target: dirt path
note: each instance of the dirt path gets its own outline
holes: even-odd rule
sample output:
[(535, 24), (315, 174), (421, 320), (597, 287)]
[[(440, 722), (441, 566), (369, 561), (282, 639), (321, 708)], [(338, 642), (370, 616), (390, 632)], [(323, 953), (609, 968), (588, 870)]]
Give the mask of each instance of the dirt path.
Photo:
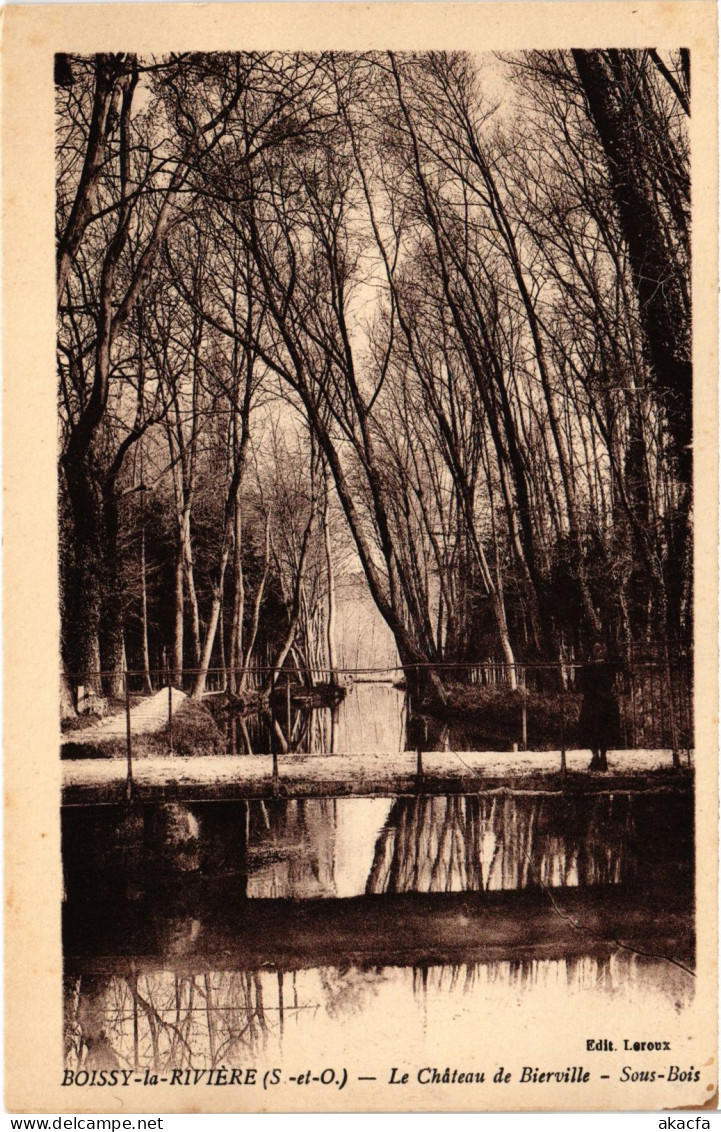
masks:
[[(146, 734), (158, 731), (168, 722), (168, 689), (164, 688), (152, 696), (144, 700), (130, 710), (132, 735)], [(126, 735), (126, 721), (125, 712), (104, 718), (88, 728), (63, 734), (61, 742), (77, 744), (93, 744), (99, 740)], [(172, 708), (174, 713), (186, 698), (186, 694), (179, 689), (171, 688)]]

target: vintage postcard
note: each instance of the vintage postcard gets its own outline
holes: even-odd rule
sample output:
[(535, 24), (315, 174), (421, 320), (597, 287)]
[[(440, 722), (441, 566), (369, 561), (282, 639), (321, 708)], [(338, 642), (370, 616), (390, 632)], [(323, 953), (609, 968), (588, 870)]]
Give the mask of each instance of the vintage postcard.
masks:
[(84, 5), (5, 8), (2, 13), (5, 721), (5, 1103), (11, 1111), (73, 1113), (328, 1111), (709, 1110), (717, 1106), (717, 234), (716, 9), (712, 2)]

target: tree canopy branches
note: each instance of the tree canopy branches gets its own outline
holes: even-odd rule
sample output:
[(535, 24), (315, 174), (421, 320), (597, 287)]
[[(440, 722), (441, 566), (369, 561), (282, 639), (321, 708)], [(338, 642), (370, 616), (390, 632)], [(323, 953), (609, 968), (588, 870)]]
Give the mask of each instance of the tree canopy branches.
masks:
[[(63, 643), (66, 668), (92, 684), (99, 669), (119, 675), (127, 663), (197, 669), (196, 695), (210, 666), (222, 667), (232, 688), (245, 687), (249, 660), (317, 672), (337, 667), (337, 649), (330, 638), (336, 573), (360, 571), (408, 669), (498, 657), (514, 674), (518, 660), (584, 652), (602, 637), (617, 650), (651, 646), (659, 635), (681, 646), (690, 639), (691, 343), (689, 158), (690, 68), (688, 53), (652, 49), (530, 53), (492, 61), (492, 99), (483, 92), (489, 61), (462, 53), (194, 53), (144, 60), (131, 54), (57, 57), (57, 256)], [(442, 679), (431, 668), (431, 693), (443, 699)]]

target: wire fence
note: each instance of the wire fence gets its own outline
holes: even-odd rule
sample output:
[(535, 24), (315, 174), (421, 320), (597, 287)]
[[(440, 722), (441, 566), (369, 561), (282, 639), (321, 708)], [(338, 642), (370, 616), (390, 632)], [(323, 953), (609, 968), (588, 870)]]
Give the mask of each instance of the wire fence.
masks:
[[(139, 670), (85, 673), (85, 682), (67, 675), (77, 716), (64, 724), (64, 756), (81, 758), (93, 747), (107, 747), (117, 756), (119, 742), (125, 744), (129, 767), (132, 762), (134, 740), (149, 734), (169, 754), (178, 753), (176, 739), (189, 728), (187, 699), (199, 690), (199, 675), (208, 705), (222, 703), (227, 743), (224, 754), (238, 752), (238, 729), (245, 734), (247, 752), (272, 753), (276, 736), (282, 752), (325, 753), (311, 722), (314, 716), (335, 710), (354, 684), (384, 684), (404, 688), (434, 675), (448, 694), (448, 705), (429, 709), (411, 695), (406, 724), (406, 747), (433, 750), (433, 719), (466, 720), (468, 750), (569, 750), (588, 745), (583, 725), (584, 703), (593, 693), (600, 666), (573, 662), (506, 665), (492, 662), (470, 664), (423, 664), (401, 667), (283, 670), (259, 667), (230, 674), (227, 669)], [(606, 745), (619, 750), (669, 750), (678, 766), (684, 753), (689, 763), (693, 746), (693, 677), (690, 657), (603, 666), (614, 709), (614, 732)], [(248, 730), (259, 716), (265, 719), (269, 748), (260, 752), (255, 729), (252, 747)], [(202, 731), (195, 744), (203, 742)]]

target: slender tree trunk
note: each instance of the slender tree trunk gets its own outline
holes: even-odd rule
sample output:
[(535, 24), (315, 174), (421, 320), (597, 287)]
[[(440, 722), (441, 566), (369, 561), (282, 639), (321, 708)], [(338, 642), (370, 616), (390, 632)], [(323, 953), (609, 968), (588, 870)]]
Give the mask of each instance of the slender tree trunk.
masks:
[[(499, 466), (506, 461), (513, 474), (515, 494), (514, 506), (518, 513), (523, 540), (524, 559), (545, 635), (550, 636), (543, 592), (542, 575), (537, 563), (537, 552), (532, 523), (532, 509), (529, 495), (526, 464), (518, 443), (517, 431), (510, 407), (503, 374), (494, 353), (483, 311), (478, 303), (474, 285), (464, 264), (460, 263), (450, 244), (425, 174), (417, 135), (403, 92), (401, 79), (394, 55), (390, 54), (399, 103), (412, 146), (415, 174), (423, 199), (424, 211), (434, 238), (444, 291), (457, 331), (462, 342), (484, 406), (498, 456)], [(473, 306), (471, 319), (451, 281), (448, 258), (465, 283)], [(499, 396), (493, 396), (488, 384), (487, 368)], [(386, 271), (391, 271), (386, 260)], [(408, 330), (404, 327), (406, 335), (410, 339)]]
[(250, 394), (246, 392), (243, 429), (239, 447), (234, 456), (235, 463), (226, 501), (220, 553), (210, 615), (206, 631), (205, 639), (192, 694), (193, 698), (201, 698), (204, 693), (208, 669), (215, 639), (223, 596), (223, 588), (227, 566), (233, 541), (232, 537), (240, 488), (249, 438), (248, 425), (248, 416), (250, 408)]
[(337, 659), (335, 639), (336, 600), (335, 587), (335, 580), (329, 519), (328, 491), (329, 485), (327, 471), (324, 470), (324, 481), (323, 526), (326, 566), (327, 598), (327, 609), (326, 632), (328, 664), (329, 668), (328, 681), (332, 684), (337, 683)]
[(184, 569), (182, 549), (179, 543), (176, 549), (175, 574), (175, 606), (173, 652), (173, 681), (176, 687), (183, 688), (184, 640)]
[(231, 693), (235, 694), (238, 689), (238, 683), (243, 663), (243, 624), (245, 601), (244, 571), (242, 561), (242, 514), (239, 502), (236, 512), (234, 539), (234, 581), (233, 604), (231, 632), (229, 654), (229, 686)]
[(225, 610), (224, 603), (221, 599), (218, 627), (218, 633), (219, 655), (221, 672), (222, 690), (226, 691), (228, 687), (227, 676), (227, 662), (225, 640)]
[(196, 668), (200, 667), (201, 651), (201, 639), (199, 607), (195, 585), (191, 533), (190, 506), (187, 501), (182, 510), (180, 532), (183, 560), (184, 579), (187, 590), (191, 613), (191, 624), (193, 651), (193, 660)]
[[(364, 469), (373, 507), (373, 515), (387, 568), (387, 579), (383, 578), (374, 561), (375, 552), (367, 537), (367, 521), (360, 513), (354, 499), (355, 493), (346, 479), (336, 447), (308, 376), (306, 362), (295, 329), (290, 327), (287, 311), (278, 301), (275, 287), (269, 276), (269, 269), (257, 221), (250, 213), (250, 246), (264, 290), (264, 296), (292, 361), (293, 373), (281, 371), (300, 397), (306, 409), (310, 425), (331, 469), (339, 498), (350, 527), (370, 590), (378, 608), (395, 637), (402, 665), (409, 668), (409, 679), (418, 689), (423, 688), (438, 702), (444, 703), (448, 700), (438, 673), (428, 664), (428, 658), (404, 622), (404, 614), (398, 589), (398, 563), (393, 548), (383, 496), (383, 476), (374, 459), (367, 408), (363, 406), (353, 373), (346, 373), (352, 402), (356, 409), (362, 434), (356, 445)], [(347, 330), (343, 326), (345, 355), (350, 353)]]
[(230, 550), (227, 544), (222, 551), (218, 568), (217, 580), (215, 585), (205, 638), (192, 691), (192, 698), (201, 699), (205, 692), (207, 676), (215, 640), (223, 597), (223, 583)]
[(124, 636), (124, 605), (120, 574), (119, 520), (115, 478), (111, 476), (103, 485), (102, 499), (103, 507), (103, 572), (102, 585), (104, 596), (100, 630), (101, 664), (105, 674), (103, 680), (107, 694), (115, 698), (121, 698), (124, 694), (125, 643)]
[(143, 525), (141, 532), (141, 560), (140, 564), (141, 580), (141, 606), (142, 628), (142, 646), (145, 687), (148, 692), (152, 692), (153, 686), (150, 671), (150, 661), (148, 631), (148, 612), (146, 568), (145, 530)]
[(72, 263), (95, 208), (108, 138), (112, 129), (122, 91), (120, 84), (123, 68), (117, 56), (99, 53), (95, 58), (95, 87), (84, 162), (72, 208), (66, 226), (57, 242), (57, 298), (60, 302)]
[(265, 535), (265, 544), (264, 570), (257, 589), (253, 606), (253, 612), (247, 648), (243, 661), (243, 665), (240, 680), (238, 686), (238, 694), (242, 694), (246, 690), (249, 666), (253, 655), (258, 634), (260, 619), (261, 609), (270, 568), (270, 521), (266, 518)]

